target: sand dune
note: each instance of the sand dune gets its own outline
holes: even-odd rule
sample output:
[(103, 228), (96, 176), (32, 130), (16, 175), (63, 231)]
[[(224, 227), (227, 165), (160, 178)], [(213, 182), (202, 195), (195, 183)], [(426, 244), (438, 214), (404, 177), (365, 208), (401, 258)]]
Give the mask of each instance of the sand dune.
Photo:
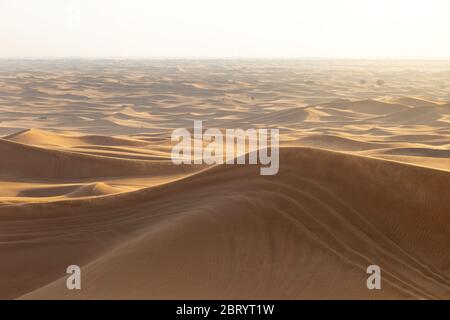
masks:
[(341, 100), (343, 99), (332, 102), (326, 103), (319, 105), (323, 108), (331, 108), (341, 110), (358, 114), (359, 113), (371, 115), (379, 115), (406, 110), (410, 108), (406, 105), (391, 103), (384, 102), (370, 99), (353, 101), (349, 100)]
[(321, 134), (319, 135), (311, 135), (301, 138), (297, 142), (298, 144), (306, 146), (312, 146), (320, 148), (335, 150), (348, 151), (354, 151), (376, 149), (380, 149), (386, 147), (386, 144), (378, 143), (374, 143), (355, 140), (345, 137), (334, 136), (332, 135)]
[[(445, 204), (450, 194), (450, 173), (356, 156), (304, 148), (288, 148), (281, 151), (283, 165), (278, 175), (271, 178), (255, 175), (256, 168), (224, 166), (213, 168), (185, 179), (157, 187), (97, 200), (21, 206), (17, 208), (10, 206), (0, 208), (1, 219), (10, 229), (9, 246), (20, 244), (27, 260), (23, 268), (41, 258), (31, 254), (38, 246), (49, 254), (58, 256), (59, 260), (48, 261), (37, 270), (18, 270), (30, 283), (15, 292), (7, 291), (10, 297), (35, 298), (232, 298), (376, 298), (377, 294), (365, 288), (365, 265), (377, 262), (385, 271), (385, 289), (379, 297), (402, 298), (448, 298), (450, 281), (448, 265), (449, 253), (441, 250), (448, 245), (450, 216)], [(87, 285), (83, 290), (76, 292), (66, 290), (62, 267), (70, 260), (82, 261)], [(45, 240), (39, 236), (39, 230), (44, 230), (52, 220), (63, 214), (71, 219), (55, 220)], [(54, 270), (54, 277), (45, 279), (38, 274), (44, 270)], [(27, 222), (34, 225), (35, 234), (29, 234)], [(77, 251), (87, 243), (91, 243), (89, 250)], [(63, 242), (67, 250), (54, 245)], [(27, 220), (27, 212), (35, 212)], [(433, 211), (433, 219), (425, 218)], [(91, 242), (94, 236), (99, 245)], [(418, 188), (414, 181), (422, 181)]]
[(57, 196), (78, 197), (82, 197), (97, 196), (117, 193), (119, 192), (123, 192), (124, 190), (99, 182), (101, 183), (93, 183), (82, 185), (66, 185), (54, 187), (42, 187), (31, 189), (21, 191), (17, 196), (24, 197), (53, 197)]
[(80, 187), (73, 191), (68, 194), (68, 197), (82, 197), (95, 196), (111, 194), (118, 193), (122, 191), (122, 190), (101, 182), (100, 183), (96, 183), (90, 184)]
[(398, 148), (396, 149), (391, 149), (384, 151), (384, 154), (397, 155), (418, 156), (422, 157), (443, 158), (450, 158), (450, 150), (446, 149), (442, 149), (420, 148)]
[(97, 135), (84, 135), (80, 136), (57, 134), (46, 131), (35, 129), (27, 129), (7, 136), (3, 139), (18, 142), (25, 144), (49, 146), (57, 146), (70, 147), (84, 145), (120, 146), (125, 146), (134, 147), (145, 146), (149, 144), (144, 141)]
[(379, 122), (386, 123), (400, 123), (406, 125), (429, 125), (442, 119), (446, 115), (450, 113), (449, 107), (445, 106), (422, 106), (389, 114), (384, 116), (373, 118), (372, 120)]
[[(219, 299), (450, 299), (450, 110), (448, 88), (450, 81), (441, 64), (428, 66), (419, 81), (413, 71), (417, 66), (351, 62), (249, 61), (71, 61), (0, 61), (0, 135), (0, 262), (0, 299), (149, 299), (154, 298)], [(204, 120), (204, 128), (280, 128), (280, 171), (274, 176), (261, 176), (258, 165), (174, 165), (171, 160), (171, 131), (178, 128), (192, 128), (194, 120)], [(66, 267), (75, 263), (82, 268), (82, 290), (66, 290)], [(382, 290), (368, 290), (366, 267), (375, 263), (382, 268)], [(375, 85), (382, 78), (385, 85)]]
[(0, 177), (10, 178), (15, 177), (25, 178), (30, 177), (37, 179), (58, 179), (60, 180), (115, 176), (162, 175), (175, 172), (188, 172), (193, 170), (193, 167), (179, 166), (173, 166), (170, 160), (149, 162), (145, 161), (122, 159), (107, 157), (88, 155), (65, 151), (46, 149), (22, 144), (0, 139), (0, 152), (9, 156), (0, 158)]
[(395, 99), (396, 102), (400, 104), (416, 107), (427, 107), (436, 106), (436, 103), (422, 99), (411, 97), (403, 97)]

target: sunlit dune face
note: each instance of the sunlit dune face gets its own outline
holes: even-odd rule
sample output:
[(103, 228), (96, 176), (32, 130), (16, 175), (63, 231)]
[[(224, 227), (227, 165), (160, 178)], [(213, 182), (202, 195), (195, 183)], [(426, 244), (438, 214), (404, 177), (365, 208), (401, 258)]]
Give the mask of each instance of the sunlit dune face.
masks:
[(249, 0), (245, 1), (170, 0), (118, 2), (102, 0), (69, 2), (45, 0), (39, 2), (3, 0), (0, 4), (0, 28), (6, 32), (0, 33), (1, 57), (34, 56), (128, 56), (151, 57), (344, 57), (441, 58), (450, 57), (450, 43), (447, 39), (450, 32), (450, 23), (448, 17), (450, 2), (445, 0), (400, 0), (394, 1), (386, 0), (372, 1), (368, 0), (268, 1)]

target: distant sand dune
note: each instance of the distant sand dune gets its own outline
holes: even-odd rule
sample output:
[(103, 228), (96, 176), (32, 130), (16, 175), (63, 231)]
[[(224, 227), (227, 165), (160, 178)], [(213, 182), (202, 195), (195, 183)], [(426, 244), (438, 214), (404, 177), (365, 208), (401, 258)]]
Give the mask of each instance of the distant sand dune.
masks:
[(411, 124), (420, 125), (429, 125), (434, 123), (443, 118), (443, 116), (450, 113), (449, 107), (443, 106), (437, 106), (430, 107), (426, 106), (424, 107), (418, 107), (406, 110), (400, 111), (384, 116), (373, 118), (372, 120), (379, 122), (386, 123), (397, 123), (407, 125), (413, 125)]
[(183, 166), (173, 166), (170, 161), (153, 161), (153, 162), (105, 157), (55, 150), (46, 149), (22, 144), (0, 139), (0, 153), (9, 156), (0, 158), (0, 177), (4, 177), (9, 178), (14, 177), (40, 179), (74, 179), (115, 176), (146, 175), (144, 174), (161, 175), (177, 172), (189, 172), (196, 169), (191, 167)]
[(410, 97), (402, 97), (395, 100), (398, 103), (410, 106), (417, 107), (425, 107), (436, 106), (437, 104), (433, 102), (421, 99)]
[(109, 185), (104, 183), (90, 183), (92, 184), (80, 185), (69, 185), (53, 187), (43, 187), (32, 189), (25, 190), (19, 193), (18, 197), (53, 197), (57, 196), (78, 197), (96, 196), (103, 195), (112, 194), (125, 191), (123, 190)]
[(349, 151), (368, 150), (373, 149), (380, 149), (386, 147), (386, 144), (365, 142), (337, 136), (321, 134), (322, 135), (311, 135), (300, 139), (296, 142), (301, 145), (318, 147), (328, 149), (334, 150)]
[(388, 103), (375, 100), (367, 99), (369, 100), (354, 101), (350, 101), (344, 100), (323, 104), (320, 106), (328, 106), (341, 109), (348, 110), (352, 112), (379, 115), (406, 110), (410, 108), (404, 105)]
[(57, 146), (66, 146), (89, 145), (116, 146), (145, 146), (149, 144), (144, 141), (97, 135), (72, 136), (57, 134), (36, 129), (28, 129), (5, 137), (3, 139), (32, 145)]

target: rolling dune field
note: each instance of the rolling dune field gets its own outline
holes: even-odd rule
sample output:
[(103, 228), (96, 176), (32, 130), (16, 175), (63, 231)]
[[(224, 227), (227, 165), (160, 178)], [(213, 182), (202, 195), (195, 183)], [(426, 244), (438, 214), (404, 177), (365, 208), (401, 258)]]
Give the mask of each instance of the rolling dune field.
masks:
[[(5, 60), (0, 60), (0, 299), (450, 299), (450, 61), (202, 60)], [(280, 129), (279, 173), (271, 176), (260, 175), (259, 165), (174, 165), (171, 159), (173, 129), (192, 128), (194, 120), (202, 120), (204, 128), (276, 128)], [(82, 268), (82, 290), (66, 290), (66, 267), (73, 264)], [(366, 267), (375, 264), (382, 268), (382, 290), (368, 290)]]

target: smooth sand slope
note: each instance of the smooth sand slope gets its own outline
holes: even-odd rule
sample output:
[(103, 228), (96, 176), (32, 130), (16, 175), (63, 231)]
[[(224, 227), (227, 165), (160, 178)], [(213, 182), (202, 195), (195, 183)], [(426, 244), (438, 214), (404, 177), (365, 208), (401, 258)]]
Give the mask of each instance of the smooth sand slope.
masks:
[[(2, 284), (4, 298), (177, 298), (449, 298), (449, 262), (450, 218), (447, 201), (450, 195), (450, 173), (327, 151), (304, 148), (285, 148), (281, 151), (283, 164), (279, 174), (272, 177), (259, 176), (255, 167), (218, 166), (181, 180), (135, 192), (95, 199), (0, 207), (2, 234), (9, 232), (2, 239), (2, 274), (16, 275)], [(86, 284), (80, 292), (68, 291), (65, 286), (64, 266), (74, 261), (82, 264)], [(365, 287), (366, 265), (379, 264), (384, 270), (384, 289), (379, 293), (370, 291)], [(21, 264), (17, 263), (17, 249), (21, 252)]]
[[(450, 299), (450, 115), (450, 73), (445, 65), (419, 64), (425, 69), (417, 70), (417, 66), (354, 62), (242, 61), (0, 61), (0, 237), (0, 299), (155, 299), (170, 298), (199, 299), (324, 299)], [(280, 170), (275, 176), (261, 176), (258, 165), (173, 165), (170, 159), (172, 129), (192, 128), (193, 120), (204, 120), (204, 128), (279, 128), (281, 133)], [(66, 267), (75, 263), (82, 268), (82, 290), (66, 290)], [(366, 268), (374, 263), (382, 269), (382, 290), (368, 290)]]

